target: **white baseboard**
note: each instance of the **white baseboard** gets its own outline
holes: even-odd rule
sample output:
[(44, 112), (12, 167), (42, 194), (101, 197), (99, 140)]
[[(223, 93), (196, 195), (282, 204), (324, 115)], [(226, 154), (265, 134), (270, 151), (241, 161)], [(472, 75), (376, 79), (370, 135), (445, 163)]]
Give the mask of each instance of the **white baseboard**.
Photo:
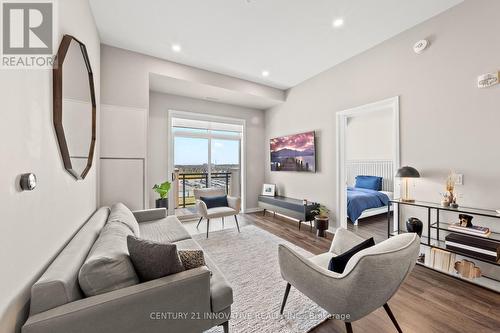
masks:
[(262, 212), (263, 210), (262, 208), (256, 207), (254, 208), (249, 208), (245, 209), (244, 213), (251, 213)]

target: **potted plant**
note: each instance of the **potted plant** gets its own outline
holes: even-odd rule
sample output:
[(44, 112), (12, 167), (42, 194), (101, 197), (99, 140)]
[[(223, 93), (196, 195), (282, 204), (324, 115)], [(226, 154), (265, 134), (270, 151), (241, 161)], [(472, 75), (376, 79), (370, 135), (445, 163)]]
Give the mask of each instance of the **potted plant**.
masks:
[(168, 193), (171, 187), (171, 183), (168, 181), (166, 181), (160, 184), (155, 184), (153, 188), (152, 188), (155, 192), (159, 194), (160, 198), (156, 199), (156, 208), (167, 208), (168, 210)]
[(311, 211), (312, 214), (315, 214), (314, 218), (315, 220), (315, 227), (317, 230), (317, 236), (320, 237), (325, 237), (325, 232), (328, 228), (329, 218), (329, 210), (326, 206), (319, 204), (318, 204), (316, 208)]

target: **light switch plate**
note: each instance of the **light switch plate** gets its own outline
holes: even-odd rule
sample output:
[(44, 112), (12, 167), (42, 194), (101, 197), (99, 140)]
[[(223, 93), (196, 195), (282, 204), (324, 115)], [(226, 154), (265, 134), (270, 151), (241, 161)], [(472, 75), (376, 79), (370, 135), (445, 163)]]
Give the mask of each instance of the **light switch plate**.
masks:
[(464, 175), (462, 174), (456, 174), (456, 180), (455, 184), (458, 185), (463, 185), (464, 181)]

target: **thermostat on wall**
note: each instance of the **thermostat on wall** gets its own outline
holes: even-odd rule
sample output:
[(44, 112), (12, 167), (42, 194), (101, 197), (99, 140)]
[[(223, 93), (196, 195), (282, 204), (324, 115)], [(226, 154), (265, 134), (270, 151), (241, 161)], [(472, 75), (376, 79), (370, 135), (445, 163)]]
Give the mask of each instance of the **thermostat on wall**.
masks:
[(499, 72), (497, 71), (498, 72), (489, 73), (481, 75), (478, 78), (478, 88), (485, 88), (493, 86), (499, 83)]

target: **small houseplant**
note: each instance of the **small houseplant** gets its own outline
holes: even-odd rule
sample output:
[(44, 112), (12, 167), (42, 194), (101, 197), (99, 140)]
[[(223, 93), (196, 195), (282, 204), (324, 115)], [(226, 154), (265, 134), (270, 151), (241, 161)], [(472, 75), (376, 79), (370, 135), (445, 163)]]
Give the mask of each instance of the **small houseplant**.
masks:
[(329, 216), (329, 210), (326, 206), (319, 204), (310, 212), (315, 215), (314, 216), (315, 222), (315, 227), (317, 230), (317, 236), (320, 237), (325, 237), (325, 232), (328, 228)]
[(156, 208), (168, 208), (168, 191), (169, 193), (171, 187), (171, 183), (168, 181), (166, 181), (160, 184), (155, 184), (153, 188), (152, 188), (155, 192), (159, 194), (160, 198), (156, 199)]

